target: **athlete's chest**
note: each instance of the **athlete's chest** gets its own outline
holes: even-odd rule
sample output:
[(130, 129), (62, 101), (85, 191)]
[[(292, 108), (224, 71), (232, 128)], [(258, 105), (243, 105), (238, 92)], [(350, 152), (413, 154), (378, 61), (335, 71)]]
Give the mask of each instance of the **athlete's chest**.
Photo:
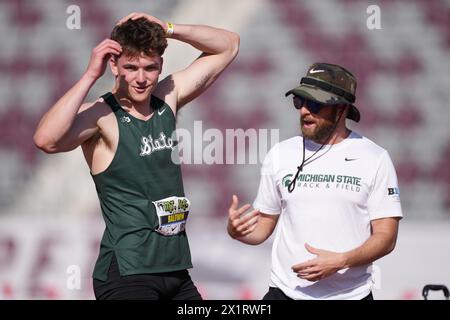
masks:
[(174, 124), (161, 117), (155, 117), (147, 121), (141, 121), (134, 118), (128, 117), (126, 115), (119, 119), (119, 134), (118, 141), (119, 147), (126, 150), (126, 155), (131, 158), (143, 160), (161, 159), (166, 162), (168, 157), (170, 158), (171, 154), (175, 149), (176, 144), (175, 129)]

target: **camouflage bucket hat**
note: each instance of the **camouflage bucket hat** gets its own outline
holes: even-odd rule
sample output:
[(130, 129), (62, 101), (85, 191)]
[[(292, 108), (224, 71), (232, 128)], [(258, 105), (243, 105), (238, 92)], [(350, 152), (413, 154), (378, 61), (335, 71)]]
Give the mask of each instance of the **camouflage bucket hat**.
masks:
[(349, 105), (349, 111), (347, 117), (348, 118), (358, 123), (360, 119), (360, 112), (353, 104), (356, 99), (355, 95), (357, 82), (354, 76), (347, 70), (341, 66), (324, 63), (314, 63), (308, 70), (307, 75), (302, 78), (299, 86), (287, 92), (285, 95), (293, 94), (299, 96), (321, 103), (331, 105), (336, 105), (345, 104)]

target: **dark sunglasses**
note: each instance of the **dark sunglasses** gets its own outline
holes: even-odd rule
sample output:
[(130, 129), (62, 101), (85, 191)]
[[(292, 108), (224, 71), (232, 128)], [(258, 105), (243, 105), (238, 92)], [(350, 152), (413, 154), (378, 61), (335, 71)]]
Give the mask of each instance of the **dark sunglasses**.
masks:
[(306, 106), (307, 109), (311, 112), (315, 114), (319, 113), (320, 111), (326, 104), (321, 103), (299, 96), (295, 96), (294, 101), (294, 107), (297, 109), (301, 109), (302, 106)]

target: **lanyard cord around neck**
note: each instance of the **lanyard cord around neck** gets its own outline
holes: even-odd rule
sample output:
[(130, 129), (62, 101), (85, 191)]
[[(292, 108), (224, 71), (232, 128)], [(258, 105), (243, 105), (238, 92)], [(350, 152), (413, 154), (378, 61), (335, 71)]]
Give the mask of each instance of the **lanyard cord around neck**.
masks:
[(297, 167), (297, 171), (295, 176), (293, 180), (289, 183), (288, 188), (289, 193), (292, 193), (295, 188), (297, 179), (298, 179), (300, 172), (302, 172), (304, 165), (308, 164), (305, 162), (309, 160), (313, 157), (313, 156), (317, 154), (325, 145), (326, 144), (322, 144), (320, 148), (313, 153), (313, 154), (306, 159), (305, 158), (305, 138), (302, 139), (303, 151), (303, 158), (300, 166)]
[(303, 153), (301, 165), (297, 167), (297, 171), (293, 180), (289, 183), (288, 188), (288, 192), (291, 193), (295, 190), (296, 182), (305, 165), (313, 161), (307, 162), (309, 160), (317, 154), (324, 146), (336, 129), (339, 122), (344, 112), (342, 112), (339, 117), (335, 124), (333, 129), (330, 133), (328, 137), (318, 150), (317, 150), (310, 156), (306, 159), (305, 158), (305, 139), (303, 136), (302, 141)]

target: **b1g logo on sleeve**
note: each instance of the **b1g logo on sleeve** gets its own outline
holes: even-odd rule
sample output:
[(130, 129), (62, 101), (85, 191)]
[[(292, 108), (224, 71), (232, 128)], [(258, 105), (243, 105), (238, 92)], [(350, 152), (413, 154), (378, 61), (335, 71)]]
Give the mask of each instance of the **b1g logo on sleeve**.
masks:
[(185, 230), (185, 225), (188, 217), (190, 205), (190, 201), (184, 197), (179, 197), (174, 196), (155, 201), (152, 202), (155, 207), (158, 218), (159, 224), (158, 228), (155, 229), (155, 231), (161, 234), (166, 236), (175, 235)]
[(395, 199), (396, 200), (400, 200), (400, 192), (398, 187), (390, 187), (392, 188), (388, 188), (388, 196), (389, 196)]

